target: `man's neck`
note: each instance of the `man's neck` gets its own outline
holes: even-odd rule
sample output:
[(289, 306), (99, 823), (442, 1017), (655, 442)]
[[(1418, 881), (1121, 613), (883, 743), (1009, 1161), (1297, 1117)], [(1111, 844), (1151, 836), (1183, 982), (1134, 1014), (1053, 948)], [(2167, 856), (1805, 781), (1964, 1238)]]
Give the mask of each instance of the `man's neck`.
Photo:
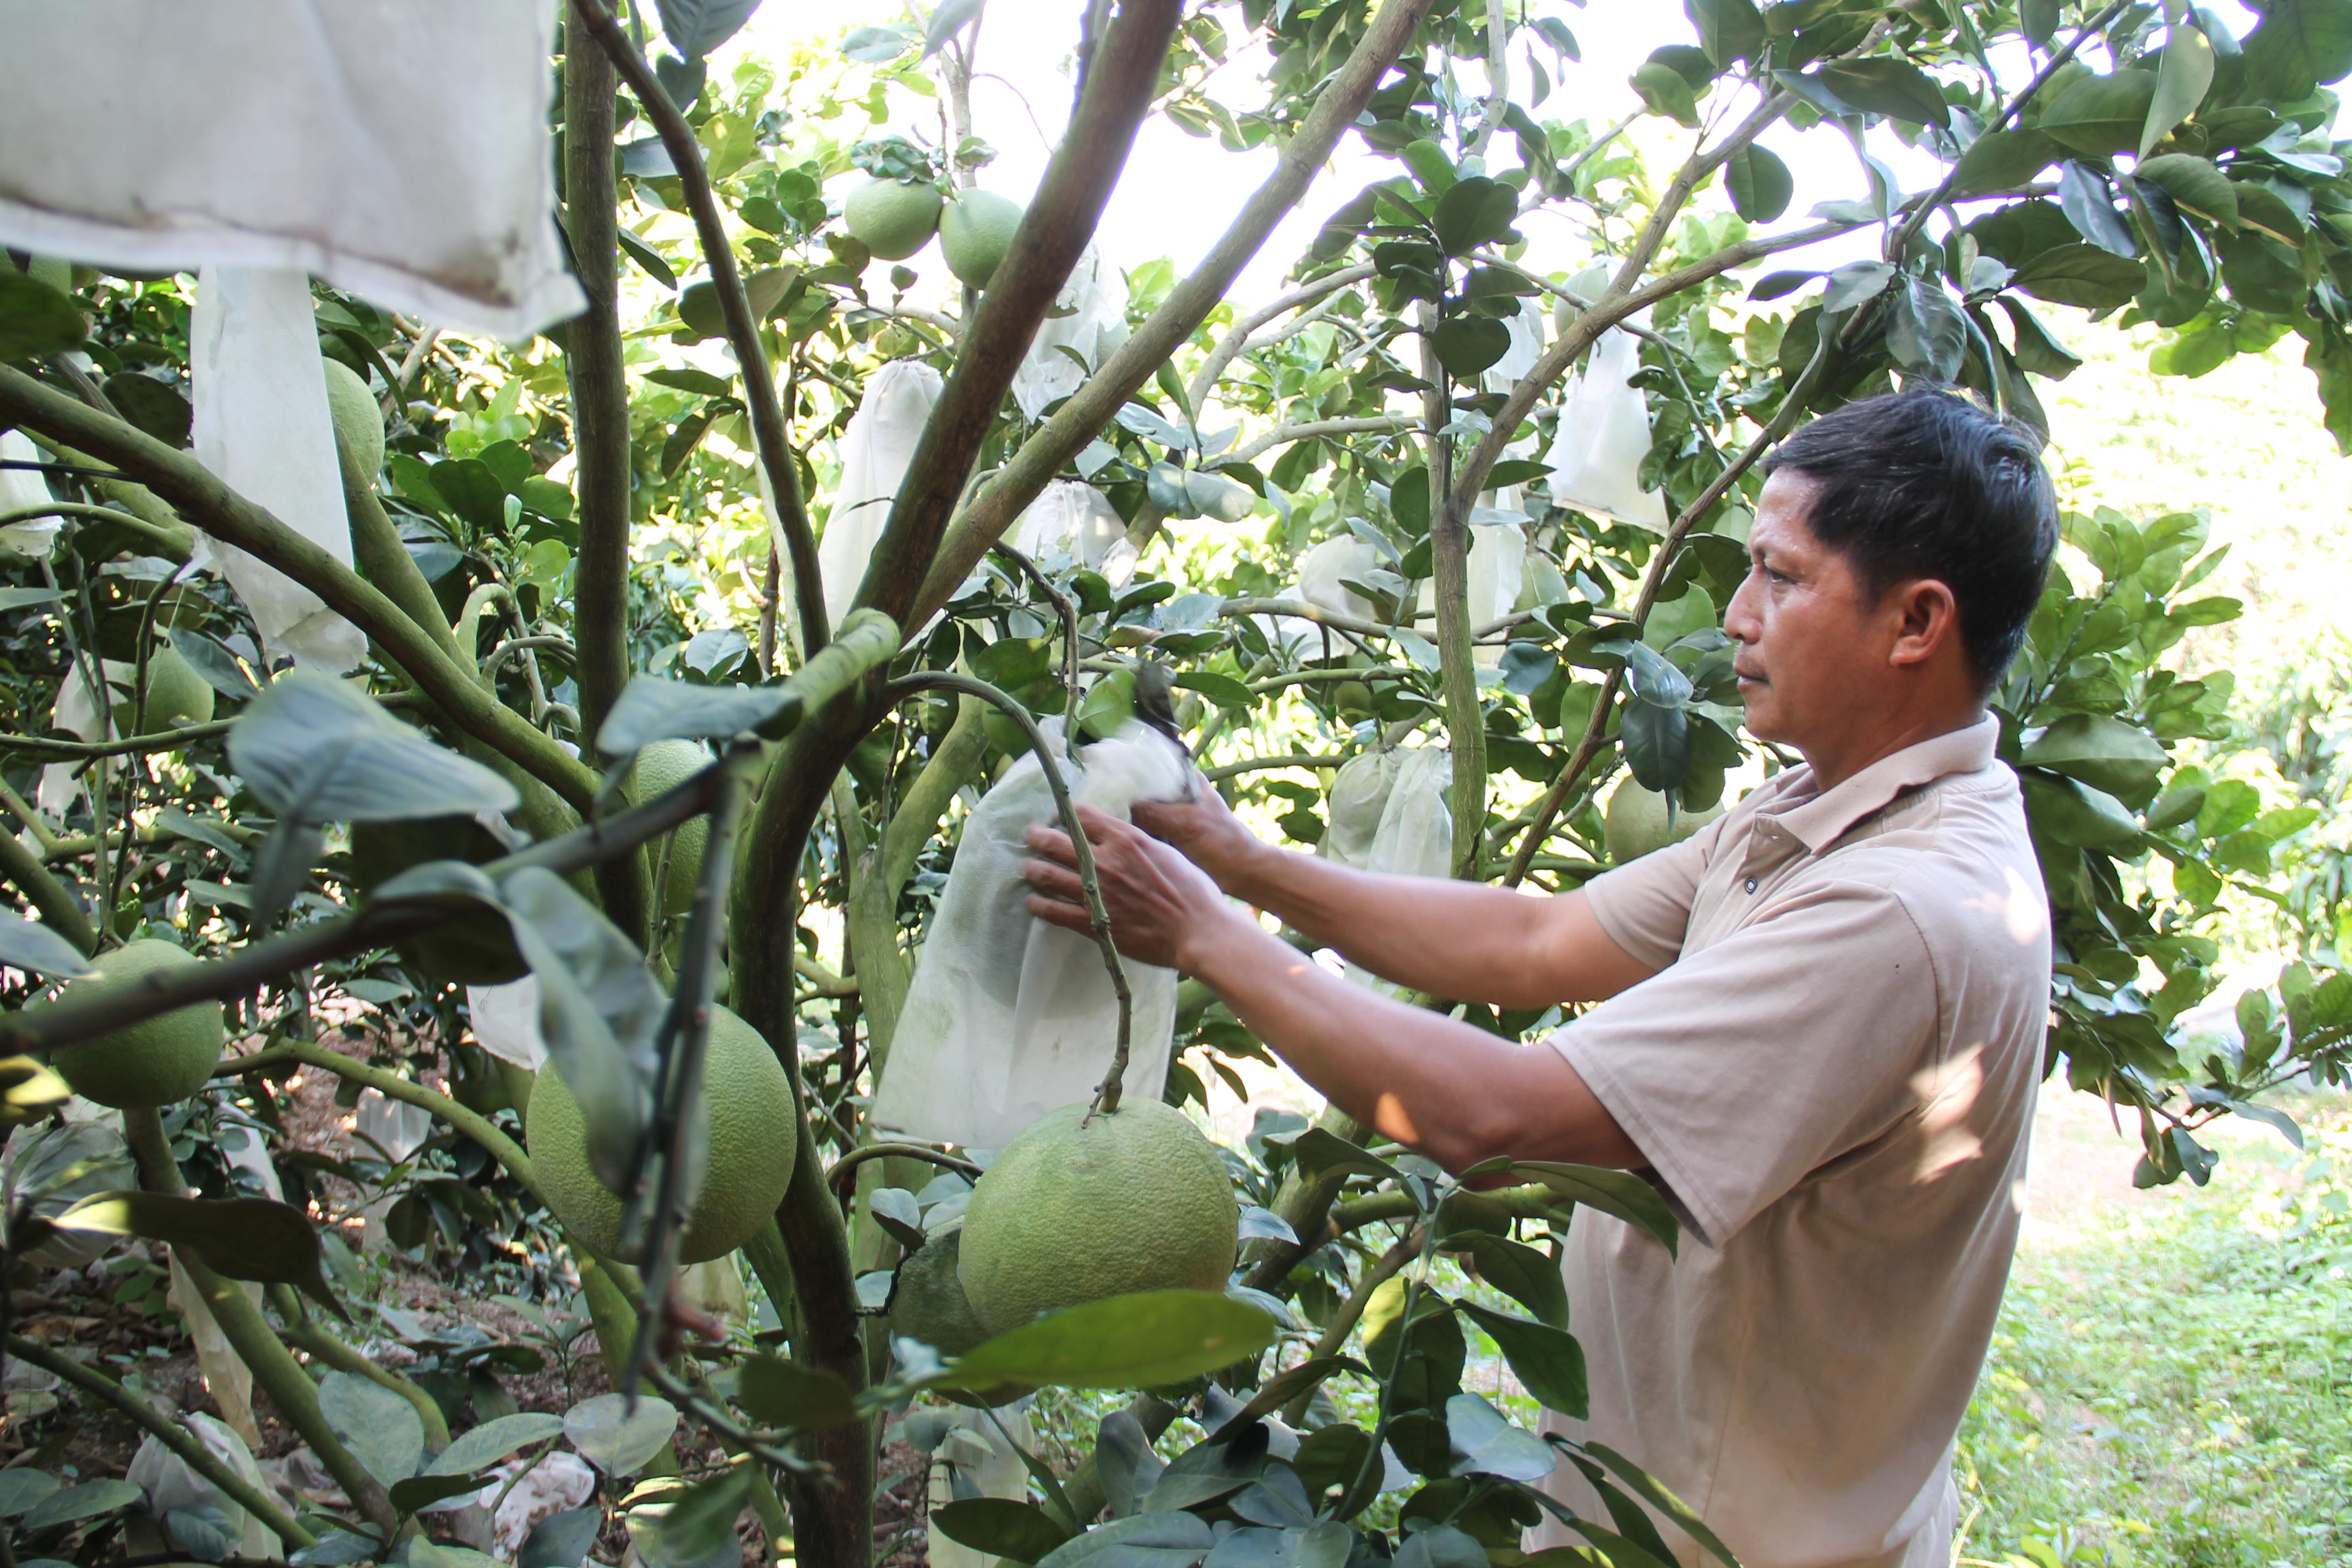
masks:
[(1896, 726), (1874, 730), (1866, 735), (1841, 738), (1840, 743), (1817, 749), (1798, 748), (1813, 773), (1816, 788), (1823, 794), (1891, 755), (1947, 734), (1969, 728), (1983, 719), (1987, 710), (1980, 702), (1972, 702), (1967, 707), (1920, 714)]

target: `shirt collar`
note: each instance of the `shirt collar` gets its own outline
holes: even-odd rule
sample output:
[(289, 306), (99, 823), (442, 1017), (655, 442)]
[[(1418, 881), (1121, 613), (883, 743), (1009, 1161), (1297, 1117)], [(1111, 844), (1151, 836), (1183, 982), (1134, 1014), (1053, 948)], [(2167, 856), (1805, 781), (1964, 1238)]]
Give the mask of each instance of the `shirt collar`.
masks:
[(1999, 735), (1998, 718), (1989, 712), (1973, 724), (1933, 737), (1890, 754), (1825, 792), (1811, 792), (1809, 766), (1790, 791), (1793, 802), (1770, 813), (1783, 827), (1814, 855), (1822, 852), (1864, 818), (1883, 809), (1901, 794), (1953, 774), (1981, 771), (1993, 762)]

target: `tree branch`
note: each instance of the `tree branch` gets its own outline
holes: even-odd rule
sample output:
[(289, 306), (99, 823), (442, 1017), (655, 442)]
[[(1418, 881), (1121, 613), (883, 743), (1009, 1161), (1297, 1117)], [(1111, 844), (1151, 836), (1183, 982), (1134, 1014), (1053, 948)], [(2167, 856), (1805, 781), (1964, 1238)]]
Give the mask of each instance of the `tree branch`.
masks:
[(86, 955), (95, 952), (98, 934), (78, 898), (45, 866), (37, 854), (26, 847), (13, 834), (0, 830), (0, 877), (14, 884), (42, 916), (47, 926)]
[(1187, 389), (1187, 398), (1195, 415), (1211, 395), (1227, 365), (1243, 351), (1259, 330), (1290, 310), (1311, 305), (1341, 289), (1372, 276), (1373, 267), (1368, 262), (1341, 268), (1317, 278), (1235, 321), (1202, 364)]
[(1178, 286), (1152, 316), (1007, 462), (956, 518), (914, 605), (914, 625), (943, 605), (994, 542), (1055, 475), (1104, 428), (1134, 391), (1145, 384), (1219, 303), (1278, 222), (1297, 205), (1431, 7), (1433, 0), (1388, 0), (1282, 153), (1276, 171), (1258, 189), (1199, 268)]
[(744, 381), (747, 405), (761, 468), (778, 502), (778, 518), (785, 531), (804, 655), (813, 656), (831, 639), (815, 542), (800, 505), (798, 482), (772, 372), (694, 132), (603, 0), (572, 0), (572, 13), (594, 37), (635, 94), (661, 139), (680, 180), (711, 275), (729, 339)]

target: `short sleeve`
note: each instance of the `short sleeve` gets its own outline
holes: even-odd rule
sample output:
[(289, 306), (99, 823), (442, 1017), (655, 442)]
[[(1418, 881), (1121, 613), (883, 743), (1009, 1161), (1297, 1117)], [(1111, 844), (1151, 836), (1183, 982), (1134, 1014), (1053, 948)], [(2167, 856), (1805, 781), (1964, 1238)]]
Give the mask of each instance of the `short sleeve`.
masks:
[(1911, 1100), (1910, 1080), (1933, 1058), (1940, 1004), (1927, 945), (1899, 897), (1880, 886), (1832, 882), (1803, 889), (1725, 939), (1677, 961), (1579, 1018), (1549, 1039), (1596, 1095), (1711, 1242), (1718, 1247), (1816, 1169), (1890, 1127)]
[(1681, 952), (1698, 885), (1723, 828), (1719, 819), (1690, 837), (1607, 871), (1583, 885), (1584, 892), (1602, 929), (1622, 949), (1652, 970), (1662, 970), (1673, 963)]

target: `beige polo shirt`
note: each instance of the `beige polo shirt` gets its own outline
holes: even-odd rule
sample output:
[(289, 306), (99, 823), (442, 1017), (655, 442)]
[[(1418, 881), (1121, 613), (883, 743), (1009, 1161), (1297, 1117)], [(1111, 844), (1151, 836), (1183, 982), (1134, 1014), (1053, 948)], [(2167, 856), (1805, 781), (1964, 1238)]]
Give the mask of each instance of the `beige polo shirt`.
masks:
[[(1990, 717), (1889, 757), (1824, 793), (1802, 766), (1777, 776), (1692, 838), (1597, 878), (1587, 889), (1601, 923), (1625, 950), (1660, 971), (1550, 1037), (1634, 1142), (1687, 1219), (1678, 1260), (1647, 1235), (1588, 1208), (1574, 1216), (1564, 1261), (1574, 1331), (1588, 1356), (1591, 1419), (1553, 1418), (1553, 1430), (1606, 1444), (1643, 1465), (1689, 1504), (1751, 1568), (1942, 1567), (1949, 1562), (1954, 1505), (1948, 1455), (1989, 1343), (2018, 1230), (2030, 1121), (2047, 1019), (2051, 959), (2046, 905), (2015, 775), (1994, 759), (1997, 723)], [(1549, 1489), (1604, 1527), (1610, 1518), (1565, 1461)], [(1686, 1536), (1663, 1527), (1685, 1564), (1702, 1560)], [(1584, 1543), (1550, 1523), (1538, 1545)]]

